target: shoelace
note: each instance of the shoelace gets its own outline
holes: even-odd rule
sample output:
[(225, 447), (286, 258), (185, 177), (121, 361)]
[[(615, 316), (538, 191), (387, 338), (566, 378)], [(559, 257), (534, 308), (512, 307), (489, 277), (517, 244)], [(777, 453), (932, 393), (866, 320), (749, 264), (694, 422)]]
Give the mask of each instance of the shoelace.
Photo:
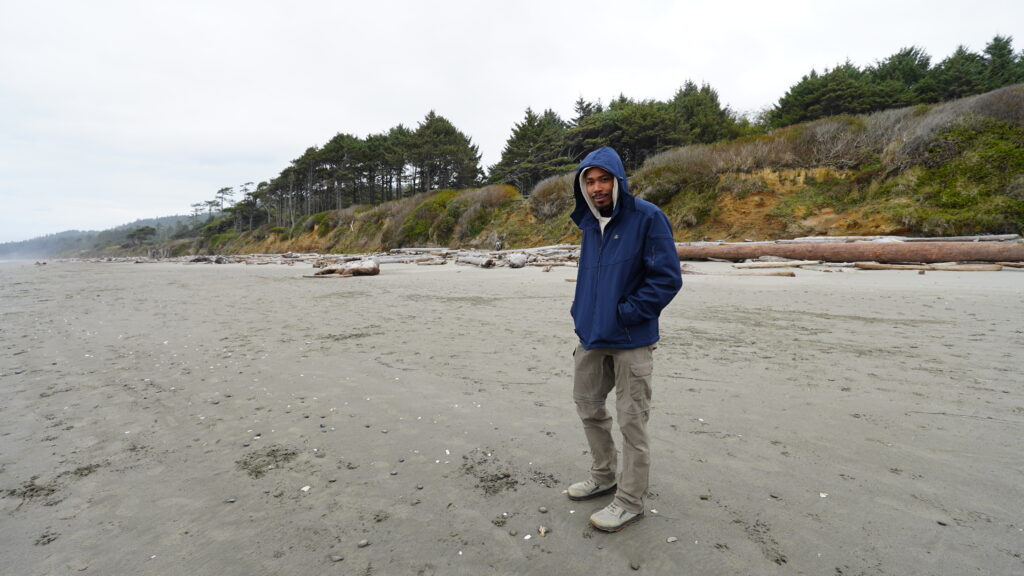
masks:
[(623, 511), (617, 504), (613, 503), (608, 505), (606, 509), (610, 514), (616, 517), (620, 517)]

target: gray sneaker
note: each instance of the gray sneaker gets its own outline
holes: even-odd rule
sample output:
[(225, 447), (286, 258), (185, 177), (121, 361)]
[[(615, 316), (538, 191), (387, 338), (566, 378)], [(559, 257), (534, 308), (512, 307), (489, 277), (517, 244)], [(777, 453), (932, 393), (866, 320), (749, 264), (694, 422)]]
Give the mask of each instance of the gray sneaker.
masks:
[(592, 478), (587, 480), (570, 485), (567, 492), (569, 498), (576, 501), (589, 499), (612, 493), (616, 490), (616, 484), (606, 485), (597, 484)]
[(607, 532), (616, 532), (637, 521), (643, 518), (643, 512), (637, 514), (628, 512), (614, 502), (603, 509), (590, 516), (590, 524), (597, 529)]

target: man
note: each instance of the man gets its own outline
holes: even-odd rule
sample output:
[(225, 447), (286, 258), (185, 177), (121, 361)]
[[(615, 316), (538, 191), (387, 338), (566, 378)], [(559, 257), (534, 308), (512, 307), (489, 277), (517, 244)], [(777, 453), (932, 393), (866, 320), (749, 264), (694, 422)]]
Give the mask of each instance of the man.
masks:
[[(575, 209), (570, 216), (583, 233), (575, 295), (571, 310), (579, 343), (574, 353), (574, 398), (593, 459), (590, 479), (572, 484), (567, 492), (571, 500), (585, 500), (615, 492), (613, 503), (590, 516), (590, 523), (599, 530), (615, 532), (642, 518), (650, 465), (647, 429), (651, 396), (652, 353), (659, 338), (658, 317), (682, 286), (680, 264), (668, 219), (655, 205), (630, 195), (623, 163), (614, 149), (605, 146), (590, 153), (579, 165), (574, 183)], [(612, 433), (612, 418), (605, 406), (607, 395), (615, 389), (616, 416), (623, 440), (621, 476), (616, 483), (618, 459)]]

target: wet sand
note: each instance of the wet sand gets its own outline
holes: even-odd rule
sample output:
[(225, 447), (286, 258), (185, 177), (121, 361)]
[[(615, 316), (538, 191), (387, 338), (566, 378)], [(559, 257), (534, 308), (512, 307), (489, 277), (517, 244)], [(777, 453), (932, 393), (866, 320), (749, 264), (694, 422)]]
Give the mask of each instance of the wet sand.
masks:
[(0, 574), (425, 574), (619, 574), (674, 574), (943, 575), (1024, 573), (1024, 272), (797, 271), (797, 278), (740, 277), (726, 264), (694, 264), (711, 275), (686, 275), (684, 289), (663, 315), (661, 342), (655, 356), (652, 491), (645, 520), (613, 536), (589, 529), (586, 516), (611, 501), (570, 502), (561, 491), (586, 476), (589, 460), (571, 399), (573, 268), (481, 270), (473, 267), (386, 265), (377, 278), (305, 279), (309, 266), (49, 263), (0, 263)]

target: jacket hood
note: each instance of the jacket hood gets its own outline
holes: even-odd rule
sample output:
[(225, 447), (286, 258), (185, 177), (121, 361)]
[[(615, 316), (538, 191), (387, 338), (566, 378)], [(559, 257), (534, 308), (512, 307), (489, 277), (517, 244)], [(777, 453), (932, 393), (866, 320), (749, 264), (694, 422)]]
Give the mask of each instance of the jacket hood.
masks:
[(579, 226), (588, 213), (597, 218), (596, 211), (588, 197), (584, 194), (581, 182), (582, 175), (585, 170), (592, 167), (598, 167), (610, 173), (617, 179), (617, 196), (614, 200), (612, 217), (619, 211), (624, 202), (631, 204), (632, 196), (629, 190), (625, 169), (620, 157), (612, 147), (602, 147), (591, 152), (578, 165), (574, 180), (574, 196), (576, 205), (571, 215), (572, 220)]

